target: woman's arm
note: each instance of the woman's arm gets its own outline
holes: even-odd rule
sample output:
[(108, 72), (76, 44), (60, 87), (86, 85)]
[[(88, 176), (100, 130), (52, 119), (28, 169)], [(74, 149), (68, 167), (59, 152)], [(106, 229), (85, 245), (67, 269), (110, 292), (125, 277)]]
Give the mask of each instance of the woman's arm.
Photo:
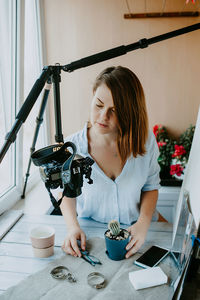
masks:
[(67, 254), (70, 254), (74, 256), (81, 256), (81, 253), (78, 246), (77, 241), (77, 240), (81, 240), (81, 247), (84, 251), (85, 249), (86, 242), (86, 238), (85, 234), (80, 227), (80, 226), (77, 219), (76, 208), (76, 198), (73, 198), (63, 197), (62, 202), (60, 206), (62, 213), (63, 216), (67, 226), (67, 236), (64, 241), (62, 248)]
[[(60, 208), (65, 221), (68, 229), (72, 228), (73, 227), (80, 227), (77, 219), (76, 208), (76, 198), (69, 198), (65, 196), (64, 196), (61, 203)], [(60, 195), (59, 195), (59, 196), (63, 197)]]
[(157, 189), (152, 191), (141, 192), (140, 210), (140, 214), (138, 219), (136, 223), (131, 226), (127, 229), (130, 233), (131, 235), (131, 239), (129, 243), (126, 248), (128, 252), (127, 251), (126, 258), (127, 258), (131, 256), (137, 252), (144, 242), (151, 222), (154, 211), (155, 210), (158, 197), (158, 193)]
[(158, 198), (158, 190), (155, 190), (151, 191), (141, 192), (140, 209), (140, 214), (138, 220), (138, 221), (146, 223), (148, 226), (148, 228), (150, 224), (152, 219), (153, 214), (155, 210)]

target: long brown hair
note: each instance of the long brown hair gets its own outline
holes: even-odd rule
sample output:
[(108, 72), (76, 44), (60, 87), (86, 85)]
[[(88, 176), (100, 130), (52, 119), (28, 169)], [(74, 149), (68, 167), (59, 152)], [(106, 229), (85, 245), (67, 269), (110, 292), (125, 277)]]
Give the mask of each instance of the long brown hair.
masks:
[(139, 80), (135, 74), (129, 69), (121, 66), (120, 66), (115, 67), (109, 67), (102, 71), (96, 79), (93, 86), (93, 92), (95, 93), (96, 89), (102, 84), (105, 84), (110, 90), (112, 94), (115, 109), (116, 113), (118, 130), (118, 136), (117, 140), (118, 150), (123, 164), (131, 154), (135, 157), (138, 155), (144, 155), (146, 151), (145, 146), (146, 141), (148, 136), (148, 120), (145, 99), (144, 92), (141, 84)]

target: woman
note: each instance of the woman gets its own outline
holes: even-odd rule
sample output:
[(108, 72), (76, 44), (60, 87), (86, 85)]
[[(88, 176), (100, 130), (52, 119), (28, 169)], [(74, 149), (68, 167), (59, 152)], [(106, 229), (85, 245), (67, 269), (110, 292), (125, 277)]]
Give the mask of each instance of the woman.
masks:
[(61, 210), (67, 225), (67, 236), (63, 245), (63, 250), (67, 253), (76, 256), (82, 256), (77, 244), (77, 240), (81, 240), (81, 248), (85, 250), (86, 242), (86, 238), (85, 234), (81, 229), (78, 222), (77, 217), (90, 217), (97, 221), (107, 223), (112, 219), (116, 219), (121, 223), (130, 225), (127, 230), (131, 233), (131, 239), (127, 247), (126, 259), (134, 254), (141, 246), (144, 242), (151, 221), (154, 213), (158, 196), (159, 180), (159, 167), (157, 160), (159, 154), (157, 144), (153, 133), (148, 130), (148, 120), (143, 89), (140, 82), (134, 73), (127, 68), (119, 66), (105, 69), (97, 78), (93, 87), (93, 97), (91, 105), (91, 109), (90, 122), (85, 125), (84, 129), (66, 139), (76, 144), (78, 153), (83, 156), (91, 156), (95, 162), (92, 167), (92, 174), (93, 184), (91, 185), (84, 183), (81, 194), (77, 199), (64, 197), (61, 206)]

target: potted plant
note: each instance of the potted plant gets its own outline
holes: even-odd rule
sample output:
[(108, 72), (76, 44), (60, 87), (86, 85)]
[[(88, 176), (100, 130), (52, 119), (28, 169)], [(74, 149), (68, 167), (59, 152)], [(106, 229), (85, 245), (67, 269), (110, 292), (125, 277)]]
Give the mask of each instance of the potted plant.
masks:
[(168, 133), (166, 128), (162, 125), (154, 125), (153, 130), (159, 149), (160, 154), (158, 158), (158, 162), (160, 166), (160, 171), (161, 185), (176, 186), (180, 186), (182, 183), (185, 167), (186, 167), (194, 134), (195, 126), (191, 126), (176, 140), (170, 137)]
[(184, 176), (184, 171), (186, 167), (189, 157), (191, 147), (195, 129), (195, 126), (190, 125), (190, 127), (186, 129), (186, 131), (180, 135), (178, 143), (174, 145), (174, 152), (172, 155), (172, 160), (170, 168), (170, 174), (175, 178), (183, 180)]
[(125, 229), (120, 228), (120, 225), (118, 221), (116, 220), (111, 220), (108, 224), (108, 230), (104, 233), (106, 246), (107, 251), (106, 252), (109, 258), (113, 260), (120, 260), (124, 259), (126, 252), (126, 245), (128, 244), (129, 240), (129, 236), (130, 236), (129, 232)]

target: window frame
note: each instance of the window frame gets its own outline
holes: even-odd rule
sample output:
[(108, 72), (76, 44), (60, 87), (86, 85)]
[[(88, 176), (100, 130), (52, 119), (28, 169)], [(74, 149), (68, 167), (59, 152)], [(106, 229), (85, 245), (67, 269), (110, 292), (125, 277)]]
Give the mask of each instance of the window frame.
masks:
[[(43, 1), (39, 0), (35, 0), (36, 12), (37, 35), (39, 51), (39, 63), (41, 71), (42, 72), (43, 67), (47, 65), (46, 52), (45, 36), (45, 32), (44, 27), (45, 29), (44, 18), (44, 5)], [(48, 128), (50, 128), (50, 110), (49, 108), (48, 101), (45, 109), (43, 121), (44, 127), (44, 132), (45, 144), (49, 144), (51, 140), (51, 134)]]
[[(11, 51), (12, 55), (12, 103), (14, 103), (14, 116), (12, 116), (12, 125), (14, 122), (17, 114), (24, 101), (24, 35), (25, 13), (25, 0), (10, 0), (10, 8), (12, 11), (12, 47)], [(23, 124), (22, 127), (18, 132), (16, 140), (12, 145), (14, 153), (14, 168), (12, 176), (14, 176), (13, 185), (5, 191), (5, 193), (0, 196), (0, 214), (9, 209), (18, 201), (21, 199), (22, 192), (24, 184), (23, 164)], [(43, 4), (38, 0), (34, 0), (36, 10), (37, 38), (38, 42), (39, 64), (42, 73), (43, 63), (45, 59), (45, 52), (43, 22)], [(26, 193), (30, 191), (40, 179), (37, 172), (33, 172), (29, 178), (26, 190)], [(47, 106), (44, 116), (44, 137), (47, 144), (50, 140), (50, 134), (47, 130), (47, 125), (49, 118), (49, 111)]]
[[(12, 12), (11, 23), (12, 21), (11, 32), (12, 37), (11, 48), (12, 60), (11, 64), (12, 82), (12, 98), (11, 100), (14, 105), (14, 114), (16, 117), (16, 112), (20, 106), (18, 99), (23, 99), (23, 68), (21, 68), (22, 60), (21, 56), (21, 52), (23, 48), (23, 23), (22, 21), (24, 17), (24, 0), (16, 1), (10, 1), (10, 8)], [(15, 168), (14, 169), (12, 175), (14, 177), (13, 184), (0, 198), (0, 213), (1, 213), (8, 209), (19, 200), (20, 196), (20, 190), (22, 186), (22, 171), (20, 167), (19, 168), (22, 157), (21, 152), (22, 142), (22, 133), (23, 132), (19, 131), (16, 141), (12, 145), (14, 153), (14, 165), (11, 166)], [(14, 117), (12, 114), (12, 122), (14, 122)]]
[[(46, 65), (46, 57), (45, 36), (45, 32), (44, 27), (45, 29), (44, 20), (44, 6), (43, 1), (39, 0), (32, 0), (30, 1), (34, 2), (35, 9), (35, 14), (36, 26), (38, 50), (38, 63), (37, 61), (39, 73), (37, 78), (34, 80), (38, 79), (42, 72), (43, 67)], [(47, 101), (47, 103), (43, 117), (42, 128), (40, 128), (40, 131), (43, 130), (43, 136), (42, 134), (43, 140), (45, 145), (49, 145), (49, 144), (51, 140), (51, 136), (50, 131), (47, 129), (50, 128), (50, 117), (49, 104), (48, 106), (49, 101)], [(31, 170), (30, 174), (26, 188), (26, 194), (32, 190), (35, 186), (35, 185), (41, 181), (40, 177), (39, 170), (37, 167), (37, 169), (33, 171)], [(22, 173), (23, 179), (23, 187), (28, 164), (27, 166), (26, 164), (25, 166), (25, 170), (23, 174)], [(43, 95), (43, 91), (42, 91), (39, 96), (35, 103), (38, 101), (42, 102), (41, 101), (41, 99)], [(34, 129), (36, 125), (35, 120), (37, 116), (37, 113), (33, 121)], [(31, 148), (31, 144), (29, 145), (30, 147), (28, 148)]]

